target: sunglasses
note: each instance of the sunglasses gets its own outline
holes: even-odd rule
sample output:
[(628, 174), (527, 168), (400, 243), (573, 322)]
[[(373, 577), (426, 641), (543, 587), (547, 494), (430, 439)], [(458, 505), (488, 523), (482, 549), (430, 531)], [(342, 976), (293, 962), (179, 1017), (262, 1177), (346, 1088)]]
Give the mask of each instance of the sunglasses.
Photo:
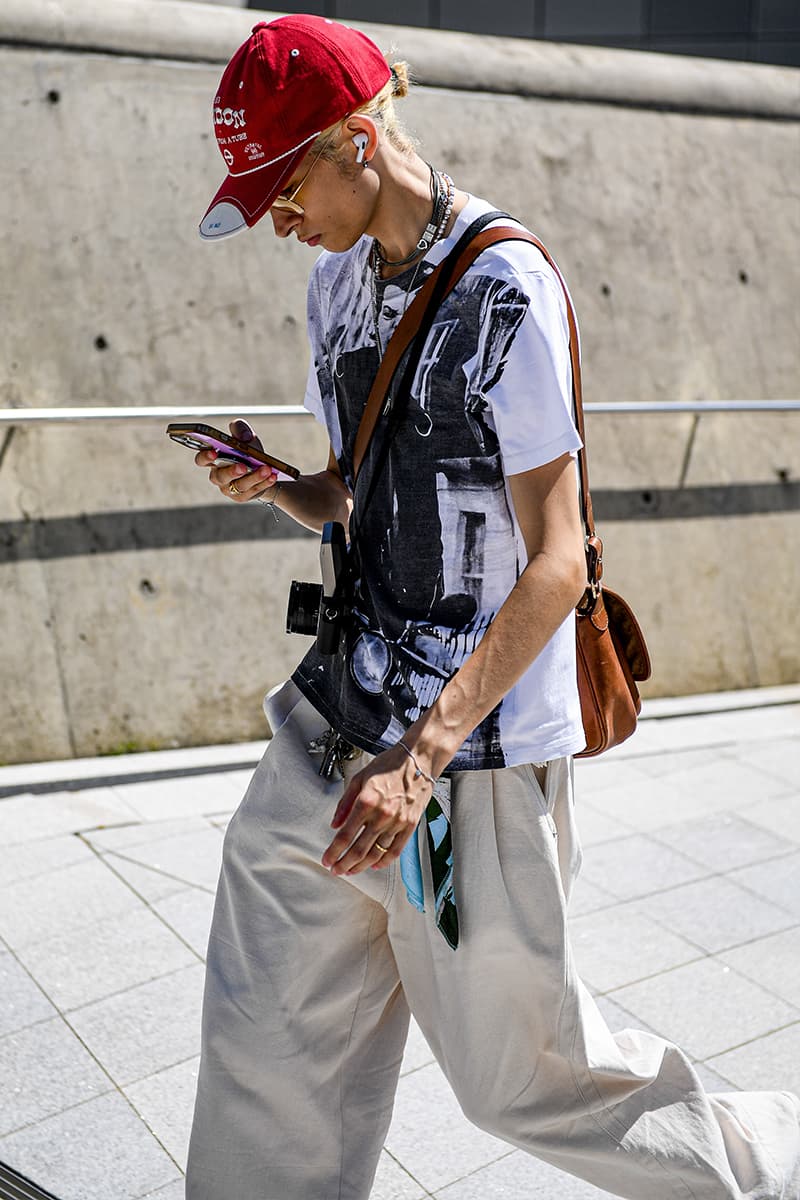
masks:
[(296, 202), (296, 198), (308, 179), (316, 164), (332, 142), (341, 123), (338, 122), (336, 129), (324, 143), (314, 158), (308, 170), (294, 189), (289, 197), (279, 196), (272, 202), (271, 209), (290, 212), (299, 215), (304, 215), (304, 208)]

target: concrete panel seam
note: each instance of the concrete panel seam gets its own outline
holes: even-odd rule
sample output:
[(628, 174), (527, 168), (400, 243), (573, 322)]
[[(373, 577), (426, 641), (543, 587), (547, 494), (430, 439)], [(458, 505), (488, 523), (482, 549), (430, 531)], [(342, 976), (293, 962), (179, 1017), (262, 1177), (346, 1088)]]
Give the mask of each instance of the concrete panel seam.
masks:
[(2, 470), (3, 464), (16, 430), (16, 426), (12, 426), (9, 427), (2, 440), (2, 445), (0, 445), (0, 470)]
[(682, 488), (685, 484), (691, 462), (691, 458), (701, 417), (700, 413), (694, 415), (688, 435), (683, 458), (678, 486)]

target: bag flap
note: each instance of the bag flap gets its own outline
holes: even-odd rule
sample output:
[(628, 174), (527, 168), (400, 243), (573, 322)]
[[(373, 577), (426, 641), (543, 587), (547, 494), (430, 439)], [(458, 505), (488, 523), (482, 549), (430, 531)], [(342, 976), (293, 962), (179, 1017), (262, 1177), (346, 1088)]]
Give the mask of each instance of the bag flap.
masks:
[(612, 634), (620, 643), (630, 666), (633, 677), (638, 681), (647, 680), (651, 674), (651, 663), (643, 633), (629, 605), (621, 596), (607, 588), (603, 588), (602, 593), (609, 618)]

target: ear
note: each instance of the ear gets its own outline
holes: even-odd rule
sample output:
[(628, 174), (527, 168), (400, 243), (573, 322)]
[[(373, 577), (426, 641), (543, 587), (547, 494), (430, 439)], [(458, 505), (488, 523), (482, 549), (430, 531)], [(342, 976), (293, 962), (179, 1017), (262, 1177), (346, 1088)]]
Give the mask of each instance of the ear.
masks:
[(372, 118), (362, 114), (355, 114), (348, 119), (346, 125), (346, 131), (352, 142), (355, 161), (365, 166), (373, 157), (378, 147), (379, 138), (376, 123)]

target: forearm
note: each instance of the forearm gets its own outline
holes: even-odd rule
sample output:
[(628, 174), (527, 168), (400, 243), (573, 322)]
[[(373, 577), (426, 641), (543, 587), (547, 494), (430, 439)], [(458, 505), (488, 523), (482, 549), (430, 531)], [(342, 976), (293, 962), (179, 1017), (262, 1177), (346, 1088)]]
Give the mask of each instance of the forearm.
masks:
[(540, 553), (531, 560), (497, 614), (475, 651), (449, 681), (435, 703), (409, 729), (404, 740), (423, 763), (429, 763), (434, 777), (441, 773), (467, 737), (496, 706), (534, 661), (580, 599), (585, 585), (584, 563)]
[(326, 521), (337, 520), (347, 527), (352, 504), (350, 494), (342, 480), (335, 471), (327, 469), (314, 474), (303, 475), (295, 481), (283, 482), (263, 494), (266, 500), (273, 499), (276, 506), (306, 527), (320, 533)]

